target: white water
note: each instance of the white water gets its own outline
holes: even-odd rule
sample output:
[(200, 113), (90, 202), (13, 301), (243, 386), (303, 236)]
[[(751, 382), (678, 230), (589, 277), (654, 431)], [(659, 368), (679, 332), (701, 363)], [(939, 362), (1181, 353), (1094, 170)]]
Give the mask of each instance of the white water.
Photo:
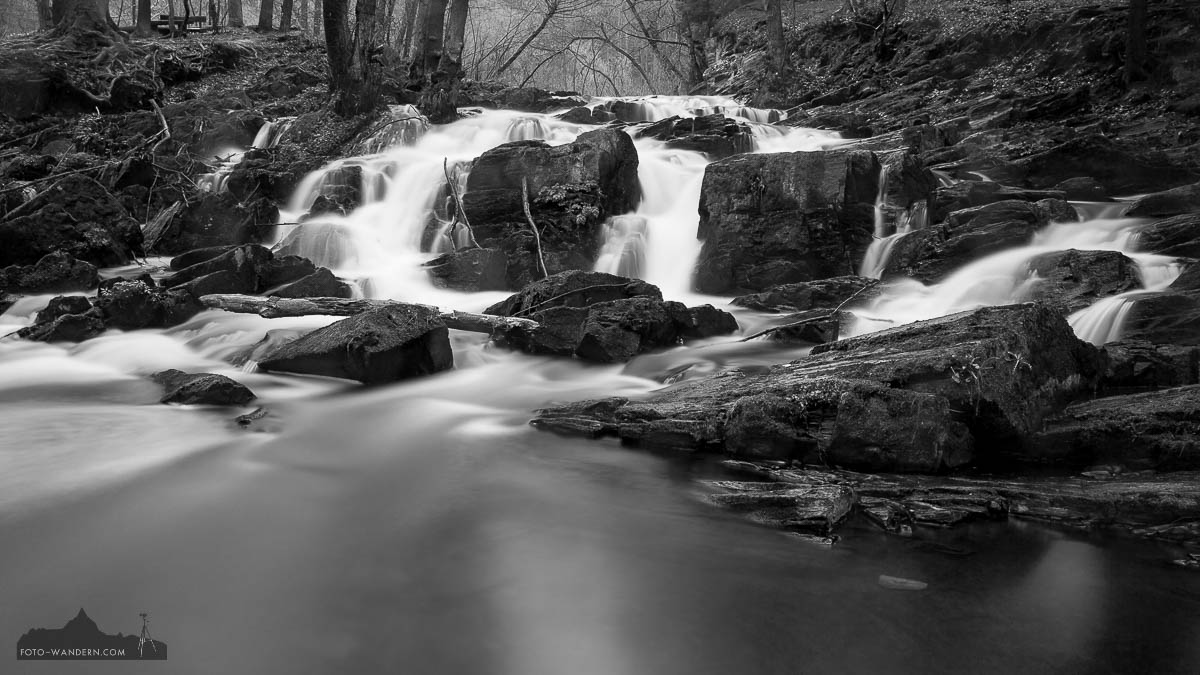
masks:
[(880, 169), (879, 185), (874, 210), (874, 226), (873, 239), (866, 252), (858, 275), (879, 280), (886, 271), (893, 249), (900, 239), (914, 231), (925, 228), (927, 220), (927, 207), (925, 201), (919, 201), (906, 208), (890, 204), (888, 196), (889, 188), (889, 168), (886, 164)]
[[(238, 164), (242, 161), (249, 150), (235, 149), (227, 149), (215, 154), (220, 159), (212, 172), (199, 175), (196, 182), (201, 190), (216, 193), (226, 192), (228, 178)], [(295, 119), (294, 117), (285, 117), (275, 120), (268, 120), (260, 127), (252, 144), (250, 150), (264, 150), (276, 147), (291, 127)]]

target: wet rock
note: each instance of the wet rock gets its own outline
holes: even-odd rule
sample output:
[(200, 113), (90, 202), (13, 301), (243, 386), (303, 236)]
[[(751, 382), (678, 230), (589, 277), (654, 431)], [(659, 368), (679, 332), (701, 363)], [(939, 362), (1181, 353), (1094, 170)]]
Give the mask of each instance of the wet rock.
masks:
[(531, 213), (541, 233), (541, 245), (547, 270), (552, 273), (570, 269), (590, 269), (600, 249), (602, 224), (610, 216), (634, 211), (640, 198), (637, 152), (630, 137), (620, 130), (604, 129), (584, 133), (573, 143), (552, 147), (540, 141), (521, 141), (497, 146), (476, 159), (469, 176), (463, 205), (477, 240), (484, 247), (502, 249), (508, 258), (508, 287), (520, 287), (538, 277), (535, 240), (525, 216), (522, 201), (522, 179), (527, 182)]
[(79, 314), (69, 314), (60, 316), (48, 322), (40, 323), (20, 329), (17, 333), (20, 337), (33, 341), (54, 342), (80, 342), (96, 336), (105, 331), (105, 325), (96, 312), (90, 312)]
[(1138, 251), (1191, 258), (1200, 258), (1200, 213), (1191, 213), (1155, 222), (1140, 229), (1138, 233)]
[(353, 316), (312, 332), (267, 353), (259, 362), (259, 367), (264, 370), (314, 375), (356, 380), (365, 384), (381, 384), (439, 372), (453, 367), (453, 357), (446, 328), (436, 309), (419, 305), (391, 304)]
[(1120, 194), (1159, 189), (1165, 184), (1173, 184), (1196, 179), (1194, 172), (1144, 157), (1124, 149), (1103, 135), (1093, 134), (1078, 137), (1056, 146), (1017, 161), (1017, 165), (1024, 173), (1030, 185), (1037, 188), (1049, 187), (1071, 178), (1085, 176), (1094, 178), (1112, 193)]
[(846, 274), (856, 266), (872, 239), (874, 206), (880, 171), (879, 161), (869, 151), (837, 151), (742, 155), (716, 162), (706, 168), (700, 205), (701, 220), (697, 236), (705, 241), (697, 266), (696, 288), (702, 292), (718, 294), (742, 291), (761, 291), (772, 286)]
[(169, 288), (182, 285), (199, 278), (217, 272), (227, 272), (233, 275), (243, 293), (252, 293), (263, 286), (273, 259), (273, 255), (270, 250), (258, 245), (244, 245), (229, 250), (217, 256), (182, 269), (162, 280), (163, 286)]
[(1200, 212), (1200, 182), (1142, 196), (1134, 202), (1127, 213), (1128, 217), (1165, 217), (1197, 212)]
[(1142, 340), (1162, 344), (1166, 343), (1193, 346), (1200, 345), (1200, 292), (1194, 291), (1178, 292), (1168, 291), (1143, 294), (1134, 297), (1132, 304), (1125, 316), (1122, 339), (1129, 340)]
[(499, 249), (476, 248), (448, 253), (434, 259), (425, 264), (433, 283), (436, 287), (471, 292), (494, 290), (503, 290), (507, 288), (507, 260), (503, 251)]
[(510, 87), (502, 90), (490, 98), (491, 107), (528, 112), (542, 113), (585, 105), (589, 101), (575, 92), (563, 91), (548, 91), (532, 87)]
[(579, 106), (557, 116), (558, 118), (566, 122), (578, 124), (604, 124), (617, 119), (615, 115), (605, 110), (593, 110), (585, 106)]
[(1062, 307), (1068, 314), (1089, 307), (1096, 299), (1142, 288), (1136, 262), (1117, 251), (1080, 251), (1071, 249), (1036, 256), (1028, 265), (1030, 273), (1037, 275), (1039, 281), (1033, 290), (1030, 299)]
[(275, 255), (266, 266), (265, 272), (262, 279), (262, 286), (267, 289), (297, 281), (317, 272), (317, 266), (309, 259), (294, 255), (285, 255), (281, 256)]
[(852, 489), (837, 485), (786, 486), (779, 484), (766, 484), (723, 482), (719, 486), (731, 491), (727, 493), (710, 495), (709, 500), (719, 506), (741, 514), (755, 522), (786, 530), (826, 536), (834, 531), (848, 515), (856, 502), (856, 497)]
[(256, 286), (251, 284), (242, 276), (232, 270), (218, 270), (183, 283), (175, 287), (178, 290), (183, 291), (196, 298), (211, 294), (251, 294), (255, 292)]
[(123, 265), (142, 252), (142, 232), (136, 221), (131, 218), (121, 202), (96, 181), (81, 175), (71, 175), (60, 180), (35, 196), (23, 209), (20, 215), (0, 221), (0, 265), (31, 264), (51, 253), (59, 252), (101, 266)]
[(196, 249), (262, 242), (274, 229), (278, 219), (278, 210), (272, 201), (261, 197), (243, 201), (228, 192), (204, 195), (198, 200), (186, 204), (178, 203), (168, 208), (148, 225), (145, 232), (147, 250), (170, 254)]
[(1098, 202), (1109, 201), (1109, 193), (1099, 181), (1089, 177), (1077, 177), (1068, 179), (1054, 186), (1054, 190), (1061, 191), (1065, 195), (1061, 198), (1076, 201), (1087, 201)]
[(899, 273), (928, 282), (939, 281), (965, 264), (999, 251), (1026, 245), (1038, 229), (1049, 223), (1049, 209), (1034, 203), (1018, 200), (1003, 200), (950, 213), (944, 224), (917, 231), (899, 239), (895, 244), (885, 272), (889, 274)]
[(681, 339), (671, 309), (686, 311), (681, 304), (664, 302), (656, 299), (642, 297), (597, 303), (590, 306), (575, 353), (585, 360), (601, 363), (613, 363), (626, 361), (635, 355), (658, 348), (676, 344)]
[(266, 291), (266, 295), (289, 298), (327, 297), (342, 298), (351, 298), (352, 290), (349, 285), (339, 279), (327, 268), (321, 267), (311, 274), (300, 279)]
[(1030, 458), (1037, 460), (1067, 462), (1079, 465), (1102, 463), (1121, 465), (1129, 469), (1147, 469), (1171, 470), (1200, 468), (1200, 384), (1159, 391), (1103, 398), (1071, 405), (1060, 414), (1046, 420), (1046, 429), (1036, 434), (1030, 446)]
[(613, 399), (577, 403), (539, 411), (534, 426), (566, 433), (586, 427), (591, 435), (612, 435), (631, 443), (642, 443), (663, 428), (688, 429), (688, 435), (676, 434), (672, 442), (696, 449), (729, 449), (730, 419), (734, 419), (734, 450), (792, 458), (799, 452), (806, 463), (833, 462), (866, 470), (935, 471), (962, 466), (976, 458), (989, 461), (1020, 452), (1022, 441), (1040, 428), (1042, 419), (1081, 393), (1094, 389), (1103, 371), (1102, 357), (1093, 347), (1077, 339), (1059, 312), (1044, 306), (1031, 304), (983, 309), (814, 347), (812, 357), (760, 371), (730, 371), (707, 379), (686, 381), (639, 402)]
[(35, 325), (50, 323), (60, 317), (67, 315), (87, 313), (93, 306), (86, 296), (56, 296), (49, 301), (46, 307), (38, 312), (35, 319)]
[(878, 280), (855, 276), (842, 276), (824, 279), (777, 286), (759, 293), (737, 297), (732, 300), (731, 304), (761, 311), (775, 312), (802, 311), (817, 309), (833, 309), (865, 289), (878, 284)]
[(501, 316), (523, 316), (533, 311), (554, 307), (585, 307), (601, 302), (637, 297), (662, 298), (661, 292), (657, 287), (643, 281), (599, 272), (569, 270), (526, 285), (519, 292), (500, 302), (485, 309), (484, 313)]
[(737, 331), (739, 326), (736, 320), (731, 314), (707, 304), (683, 309), (671, 304), (672, 315), (680, 336), (684, 338), (705, 338), (729, 334)]
[(1187, 266), (1184, 270), (1168, 288), (1172, 291), (1200, 291), (1200, 262), (1193, 262)]
[(41, 293), (90, 289), (96, 287), (99, 281), (97, 269), (94, 265), (74, 258), (63, 252), (53, 252), (39, 259), (34, 265), (12, 265), (0, 270), (0, 292), (21, 293)]
[(746, 124), (717, 114), (683, 119), (676, 116), (654, 122), (643, 128), (634, 135), (638, 138), (652, 138), (663, 141), (671, 148), (701, 152), (713, 160), (753, 151), (755, 143), (751, 128)]
[(150, 378), (164, 387), (164, 394), (160, 402), (190, 405), (200, 404), (207, 405), (244, 405), (256, 398), (255, 394), (247, 387), (229, 377), (217, 374), (205, 373), (190, 374), (174, 369), (153, 373)]
[(1200, 383), (1200, 347), (1160, 344), (1137, 340), (1124, 340), (1106, 344), (1103, 349), (1107, 356), (1107, 367), (1102, 383), (1106, 389), (1175, 387)]
[(201, 311), (203, 307), (190, 292), (182, 289), (158, 289), (140, 281), (121, 281), (100, 293), (95, 303), (106, 325), (126, 330), (157, 327), (169, 327), (182, 323)]
[(961, 181), (950, 185), (936, 188), (930, 216), (936, 222), (944, 220), (950, 213), (974, 207), (980, 207), (997, 202), (1010, 201), (1018, 201), (1035, 202), (1046, 199), (1067, 199), (1066, 191), (1060, 190), (1057, 185), (1054, 189), (1041, 190), (1013, 187), (992, 181)]
[(174, 257), (170, 260), (169, 267), (172, 271), (177, 271), (199, 263), (207, 261), (217, 257), (235, 248), (236, 245), (231, 244), (195, 249)]

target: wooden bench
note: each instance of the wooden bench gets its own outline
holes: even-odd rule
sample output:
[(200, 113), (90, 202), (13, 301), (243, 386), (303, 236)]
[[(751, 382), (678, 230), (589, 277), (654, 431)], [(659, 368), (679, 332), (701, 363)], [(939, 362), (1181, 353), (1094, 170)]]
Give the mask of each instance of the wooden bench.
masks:
[[(202, 15), (194, 15), (186, 19), (182, 16), (176, 16), (174, 20), (175, 32), (182, 32), (187, 31), (194, 32), (203, 32), (211, 29), (206, 26), (207, 18)], [(171, 18), (167, 15), (159, 15), (158, 20), (151, 22), (151, 26), (163, 34), (169, 34), (171, 31)]]

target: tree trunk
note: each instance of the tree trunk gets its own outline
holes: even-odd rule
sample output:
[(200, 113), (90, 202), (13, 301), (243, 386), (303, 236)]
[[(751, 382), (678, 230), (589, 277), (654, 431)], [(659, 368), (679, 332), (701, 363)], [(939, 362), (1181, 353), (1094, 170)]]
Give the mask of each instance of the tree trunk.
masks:
[(239, 28), (244, 27), (244, 23), (241, 0), (227, 0), (227, 21), (229, 26)]
[(768, 49), (771, 60), (771, 66), (776, 77), (782, 76), (785, 72), (787, 55), (782, 21), (781, 0), (765, 0), (766, 24), (768, 43)]
[(1146, 75), (1145, 69), (1148, 51), (1147, 46), (1146, 28), (1148, 7), (1148, 0), (1130, 0), (1128, 19), (1128, 29), (1124, 77), (1126, 84), (1145, 79)]
[(378, 101), (381, 72), (380, 64), (375, 58), (375, 49), (378, 45), (379, 22), (377, 12), (377, 0), (357, 0), (355, 10), (355, 28), (352, 38), (347, 25), (346, 0), (325, 0), (323, 15), (330, 69), (330, 87), (335, 111), (342, 116), (352, 116), (374, 108)]
[(425, 0), (425, 10), (424, 19), (419, 29), (416, 42), (417, 54), (413, 61), (411, 74), (415, 80), (427, 80), (438, 66), (442, 51), (442, 42), (444, 37), (445, 17), (447, 0)]
[(152, 9), (151, 0), (137, 0), (136, 11), (135, 34), (142, 36), (148, 36), (154, 34), (154, 29), (152, 25)]
[(462, 78), (462, 67), (461, 62), (465, 41), (465, 31), (469, 8), (469, 0), (450, 0), (448, 14), (448, 20), (443, 41), (443, 49), (438, 66), (437, 81), (456, 81)]
[(308, 0), (299, 0), (298, 11), (298, 16), (302, 35), (307, 35), (309, 31)]
[(256, 29), (262, 32), (274, 31), (274, 0), (262, 0), (260, 10), (258, 23)]
[(286, 32), (290, 31), (292, 28), (293, 16), (293, 0), (282, 0), (281, 9), (280, 30)]
[(693, 87), (702, 83), (708, 64), (705, 44), (711, 33), (712, 28), (713, 16), (708, 0), (679, 0), (679, 9), (684, 29), (685, 40), (688, 44), (689, 60), (688, 84)]
[(405, 0), (403, 24), (402, 31), (397, 44), (397, 49), (402, 56), (407, 57), (411, 56), (414, 30), (419, 14), (419, 0)]
[(209, 22), (212, 32), (215, 34), (219, 32), (220, 19), (218, 10), (216, 0), (208, 0), (208, 14)]
[(37, 7), (39, 26), (39, 30), (50, 30), (54, 25), (50, 4), (50, 0), (37, 0)]
[(323, 35), (324, 30), (324, 26), (322, 18), (323, 14), (323, 0), (313, 0), (313, 9), (312, 32), (311, 34), (315, 37), (319, 37)]
[(119, 33), (113, 29), (108, 14), (108, 0), (54, 0), (51, 6), (51, 17), (55, 30), (65, 35), (81, 35), (87, 33), (101, 34), (106, 37), (119, 39)]
[(168, 33), (170, 37), (174, 38), (176, 35), (176, 17), (174, 7), (174, 0), (167, 0)]

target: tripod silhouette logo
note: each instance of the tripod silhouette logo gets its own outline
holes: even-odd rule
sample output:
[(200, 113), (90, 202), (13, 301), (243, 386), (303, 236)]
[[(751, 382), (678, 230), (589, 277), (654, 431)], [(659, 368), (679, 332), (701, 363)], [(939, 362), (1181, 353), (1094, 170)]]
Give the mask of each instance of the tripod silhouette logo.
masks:
[(138, 647), (139, 651), (139, 657), (144, 656), (144, 648), (146, 644), (149, 644), (152, 650), (157, 654), (157, 649), (153, 640), (150, 635), (148, 627), (148, 613), (143, 612), (139, 614), (143, 621)]

